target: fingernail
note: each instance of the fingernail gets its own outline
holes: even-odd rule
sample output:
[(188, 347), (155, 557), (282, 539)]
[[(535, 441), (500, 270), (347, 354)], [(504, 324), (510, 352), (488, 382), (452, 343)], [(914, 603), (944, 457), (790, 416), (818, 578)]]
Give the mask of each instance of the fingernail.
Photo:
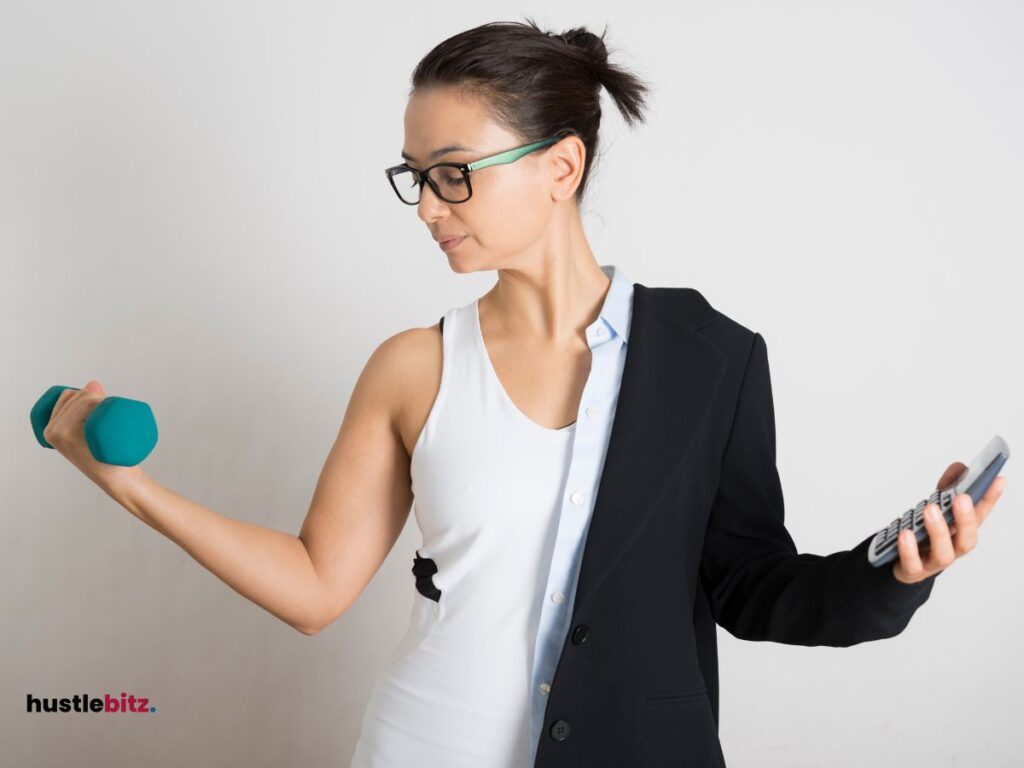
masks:
[(940, 518), (940, 513), (937, 505), (931, 504), (928, 509), (927, 513), (930, 518), (933, 522), (938, 522)]

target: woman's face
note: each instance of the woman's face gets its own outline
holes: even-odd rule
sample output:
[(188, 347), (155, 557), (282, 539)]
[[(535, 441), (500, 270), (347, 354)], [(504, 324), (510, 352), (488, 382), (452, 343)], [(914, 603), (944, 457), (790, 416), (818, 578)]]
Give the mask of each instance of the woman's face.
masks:
[[(578, 138), (571, 137), (526, 155), (513, 163), (496, 165), (471, 172), (472, 197), (464, 203), (450, 204), (439, 198), (427, 183), (423, 186), (417, 212), (434, 236), (465, 236), (457, 247), (445, 253), (454, 272), (467, 272), (524, 266), (545, 253), (544, 243), (569, 206), (575, 211), (574, 193), (583, 163), (584, 146)], [(403, 148), (408, 166), (422, 170), (438, 162), (471, 162), (528, 143), (496, 124), (478, 99), (462, 96), (455, 88), (430, 88), (413, 91), (405, 111), (405, 143)], [(463, 148), (433, 158), (433, 151), (457, 145)]]

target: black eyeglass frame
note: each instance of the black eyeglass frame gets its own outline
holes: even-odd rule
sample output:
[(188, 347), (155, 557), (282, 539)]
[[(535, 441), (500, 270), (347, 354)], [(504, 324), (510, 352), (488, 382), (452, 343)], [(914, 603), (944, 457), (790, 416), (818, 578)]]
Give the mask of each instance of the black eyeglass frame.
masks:
[[(424, 182), (428, 183), (439, 198), (449, 204), (461, 204), (472, 198), (473, 193), (470, 175), (473, 171), (494, 165), (511, 163), (532, 152), (557, 142), (569, 135), (575, 135), (572, 131), (560, 133), (552, 137), (524, 145), (468, 163), (440, 162), (422, 170), (415, 169), (405, 163), (385, 169), (385, 173), (397, 197), (406, 205), (418, 205), (421, 201)], [(452, 201), (446, 198), (435, 183), (428, 175), (431, 170), (438, 167), (451, 167), (460, 171), (467, 188), (468, 194), (464, 200)], [(419, 188), (419, 199), (415, 202), (410, 202), (404, 199), (395, 184), (393, 176), (400, 172), (411, 171), (416, 178)]]

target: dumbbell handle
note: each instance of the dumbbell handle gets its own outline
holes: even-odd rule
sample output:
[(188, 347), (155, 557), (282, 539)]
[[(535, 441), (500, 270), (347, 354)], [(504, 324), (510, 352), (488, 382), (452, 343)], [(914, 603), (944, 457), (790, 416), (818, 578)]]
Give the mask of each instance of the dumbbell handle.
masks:
[[(103, 399), (90, 414), (84, 425), (85, 438), (93, 458), (102, 463), (123, 466), (134, 466), (146, 458), (155, 446), (158, 438), (156, 422), (150, 406), (143, 401), (111, 396)], [(56, 385), (49, 388), (32, 407), (30, 414), (32, 428), (39, 444), (46, 448), (54, 448), (43, 436), (57, 401), (64, 390), (78, 388)]]

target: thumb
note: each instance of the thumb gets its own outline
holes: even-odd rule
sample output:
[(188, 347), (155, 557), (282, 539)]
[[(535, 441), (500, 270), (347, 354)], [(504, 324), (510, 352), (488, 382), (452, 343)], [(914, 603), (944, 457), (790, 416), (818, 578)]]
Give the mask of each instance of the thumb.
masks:
[(84, 389), (105, 396), (105, 392), (102, 386), (97, 380), (91, 380), (85, 385)]

